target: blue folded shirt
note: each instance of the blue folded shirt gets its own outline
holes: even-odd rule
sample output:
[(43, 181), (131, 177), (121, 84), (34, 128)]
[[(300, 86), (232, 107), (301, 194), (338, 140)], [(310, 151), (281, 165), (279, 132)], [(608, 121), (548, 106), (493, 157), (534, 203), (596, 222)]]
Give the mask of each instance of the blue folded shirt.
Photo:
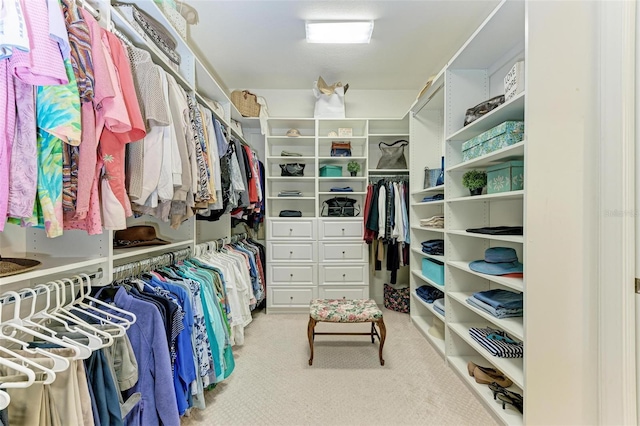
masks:
[(474, 293), (473, 297), (491, 306), (495, 309), (505, 308), (506, 309), (523, 309), (523, 294), (500, 289), (492, 289), (494, 290), (483, 291)]
[(353, 192), (353, 189), (350, 187), (343, 187), (345, 188), (337, 187), (331, 187), (330, 190), (330, 192)]
[(500, 308), (496, 309), (489, 305), (473, 297), (469, 297), (466, 301), (471, 305), (488, 313), (497, 318), (519, 317), (523, 317), (523, 309), (510, 309)]
[(433, 303), (437, 299), (444, 297), (444, 293), (438, 289), (427, 285), (423, 285), (423, 286), (416, 288), (416, 292), (419, 297), (427, 303)]
[(435, 300), (433, 304), (433, 308), (442, 315), (444, 316), (445, 314), (445, 305), (444, 298), (440, 298), (436, 300)]

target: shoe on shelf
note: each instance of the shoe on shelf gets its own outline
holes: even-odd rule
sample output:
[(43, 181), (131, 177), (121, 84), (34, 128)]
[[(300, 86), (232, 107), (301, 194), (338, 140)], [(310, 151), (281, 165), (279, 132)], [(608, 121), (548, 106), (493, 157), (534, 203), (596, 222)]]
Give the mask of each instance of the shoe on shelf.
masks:
[(470, 361), (469, 363), (468, 361), (468, 370), (469, 376), (474, 376), (474, 370), (477, 368), (489, 375), (496, 375), (501, 376), (504, 374), (498, 370), (492, 368), (480, 366)]
[(516, 394), (510, 393), (516, 397), (503, 394), (497, 394), (497, 398), (502, 402), (502, 406), (503, 410), (506, 409), (507, 404), (513, 405), (522, 415), (523, 411), (523, 398), (518, 394)]
[(470, 376), (475, 377), (476, 382), (482, 384), (489, 384), (495, 382), (503, 387), (508, 387), (512, 385), (512, 382), (499, 370), (487, 367), (483, 367), (476, 364), (472, 362), (468, 362), (468, 372)]
[(503, 388), (509, 387), (513, 384), (510, 379), (503, 375), (491, 375), (486, 373), (477, 366), (473, 373), (476, 382), (480, 384), (490, 384), (495, 383)]
[[(514, 401), (520, 401), (520, 405), (522, 405), (523, 396), (519, 394), (508, 390), (504, 387), (495, 382), (488, 384), (489, 389), (493, 392), (494, 399), (502, 395)], [(508, 401), (503, 401), (506, 402)], [(516, 404), (511, 404), (514, 405)]]

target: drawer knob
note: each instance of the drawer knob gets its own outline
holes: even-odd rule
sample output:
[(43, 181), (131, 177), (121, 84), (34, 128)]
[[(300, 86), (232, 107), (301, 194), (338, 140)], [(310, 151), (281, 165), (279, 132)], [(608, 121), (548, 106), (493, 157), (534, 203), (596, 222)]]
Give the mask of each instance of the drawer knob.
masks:
[(342, 251), (343, 256), (345, 253), (345, 251)]
[(346, 274), (341, 275), (343, 276), (344, 279), (346, 276)]
[(290, 274), (290, 277), (293, 278), (293, 274)]
[(293, 251), (290, 251), (290, 255), (293, 255)]
[(292, 230), (294, 229), (290, 228), (290, 233), (294, 231)]
[(344, 233), (345, 232), (345, 228), (342, 228), (342, 232)]
[(291, 300), (293, 301), (293, 296), (291, 296), (290, 299)]

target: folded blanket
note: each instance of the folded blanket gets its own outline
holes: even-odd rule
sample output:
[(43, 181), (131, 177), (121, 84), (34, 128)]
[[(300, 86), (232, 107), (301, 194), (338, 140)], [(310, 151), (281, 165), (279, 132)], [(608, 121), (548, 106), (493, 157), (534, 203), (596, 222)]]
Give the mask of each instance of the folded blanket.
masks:
[(523, 294), (521, 293), (499, 289), (492, 289), (494, 290), (483, 291), (474, 293), (473, 297), (491, 306), (495, 309), (523, 309)]
[(523, 317), (523, 309), (506, 309), (502, 308), (496, 309), (489, 305), (473, 297), (469, 297), (466, 301), (471, 305), (488, 313), (497, 318), (519, 317)]

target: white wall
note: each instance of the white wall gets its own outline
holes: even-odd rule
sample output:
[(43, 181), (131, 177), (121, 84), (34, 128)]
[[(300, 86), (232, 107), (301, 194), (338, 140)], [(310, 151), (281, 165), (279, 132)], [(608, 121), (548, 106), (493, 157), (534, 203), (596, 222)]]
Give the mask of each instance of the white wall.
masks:
[[(345, 97), (346, 118), (402, 118), (406, 113), (418, 94), (420, 87), (415, 90), (399, 90), (395, 91), (385, 90), (361, 90), (349, 89)], [(280, 117), (313, 118), (315, 101), (310, 84), (309, 90), (283, 90), (261, 89), (248, 89), (253, 93), (266, 99), (270, 117)]]

